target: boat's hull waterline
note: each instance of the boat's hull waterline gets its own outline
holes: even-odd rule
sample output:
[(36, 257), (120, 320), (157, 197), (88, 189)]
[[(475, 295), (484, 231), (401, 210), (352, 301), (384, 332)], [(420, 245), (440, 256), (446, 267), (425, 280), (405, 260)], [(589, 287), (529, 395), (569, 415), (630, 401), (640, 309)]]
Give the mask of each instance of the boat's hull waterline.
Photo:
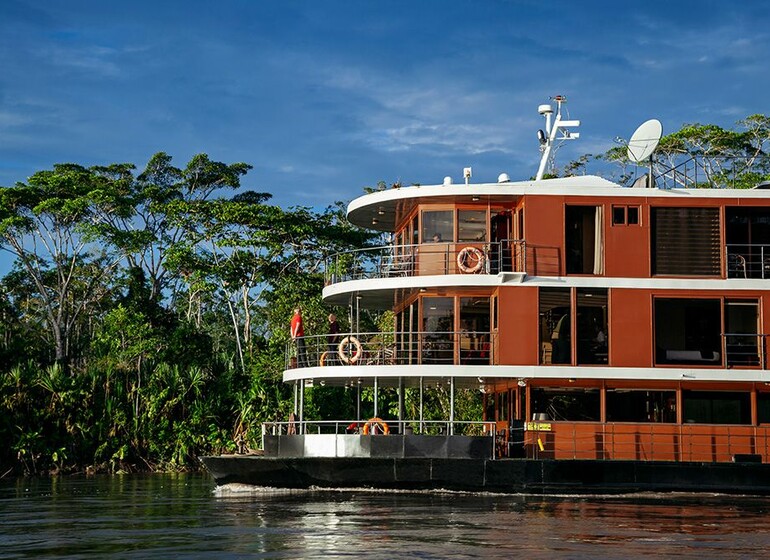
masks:
[(304, 488), (366, 488), (392, 490), (436, 490), (528, 494), (623, 494), (645, 492), (689, 492), (770, 495), (770, 465), (750, 462), (722, 463), (614, 461), (592, 460), (490, 459), (426, 458), (320, 458), (316, 457), (286, 458), (242, 455), (202, 456), (201, 461), (219, 485), (235, 483), (274, 488)]

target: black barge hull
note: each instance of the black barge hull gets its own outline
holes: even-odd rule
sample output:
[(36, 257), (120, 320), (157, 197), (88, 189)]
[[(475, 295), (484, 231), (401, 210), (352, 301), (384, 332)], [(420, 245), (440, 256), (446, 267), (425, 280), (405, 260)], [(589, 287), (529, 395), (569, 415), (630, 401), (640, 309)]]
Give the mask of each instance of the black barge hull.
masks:
[(294, 489), (315, 488), (360, 488), (414, 490), (446, 490), (482, 492), (543, 494), (613, 494), (647, 492), (692, 492), (770, 495), (770, 464), (749, 462), (721, 463), (614, 461), (600, 460), (479, 459), (453, 458), (374, 458), (306, 457), (292, 458), (238, 455), (201, 457), (201, 461), (219, 485), (237, 483), (265, 487)]

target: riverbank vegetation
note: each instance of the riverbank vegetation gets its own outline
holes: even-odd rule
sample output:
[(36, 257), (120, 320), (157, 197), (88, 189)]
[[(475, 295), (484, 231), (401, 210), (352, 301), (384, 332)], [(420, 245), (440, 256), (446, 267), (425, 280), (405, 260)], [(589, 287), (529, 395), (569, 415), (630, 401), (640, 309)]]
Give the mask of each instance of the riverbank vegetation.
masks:
[[(88, 167), (66, 163), (34, 174), (27, 182), (0, 189), (0, 247), (11, 254), (15, 265), (0, 281), (0, 448), (0, 475), (28, 473), (177, 469), (194, 467), (199, 454), (233, 451), (240, 440), (255, 448), (261, 422), (286, 419), (293, 408), (293, 392), (281, 382), (291, 309), (302, 303), (307, 334), (325, 333), (327, 313), (336, 312), (343, 331), (350, 328), (347, 309), (326, 308), (321, 301), (324, 258), (336, 252), (380, 244), (381, 237), (348, 225), (340, 202), (321, 211), (300, 207), (283, 209), (271, 204), (267, 193), (250, 190), (241, 183), (251, 167), (244, 163), (222, 164), (201, 153), (178, 169), (166, 153), (157, 153), (141, 171), (130, 164)], [(709, 125), (688, 125), (663, 139), (657, 164), (675, 166), (680, 158), (705, 156), (713, 180), (747, 188), (770, 176), (765, 150), (770, 134), (770, 118), (755, 114), (741, 122), (737, 133)], [(308, 419), (342, 419), (354, 416), (353, 389), (328, 388), (310, 393), (305, 406)], [(584, 173), (589, 163), (600, 161), (615, 166), (608, 176), (626, 184), (632, 180), (622, 147), (598, 156), (585, 156), (570, 164), (561, 174)], [(427, 406), (426, 417), (446, 418), (448, 395), (436, 390)], [(457, 416), (479, 417), (480, 399), (464, 395)], [(369, 332), (383, 327), (382, 317), (362, 313), (360, 330)], [(383, 390), (381, 410), (394, 410), (395, 394)]]
[[(376, 237), (347, 224), (340, 203), (318, 212), (308, 208), (282, 209), (269, 204), (270, 195), (244, 189), (241, 183), (250, 166), (212, 161), (201, 153), (182, 168), (174, 167), (169, 156), (159, 152), (140, 173), (127, 164), (88, 168), (68, 163), (35, 174), (25, 183), (0, 190), (0, 232), (3, 248), (15, 256), (14, 268), (0, 282), (0, 441), (0, 474), (60, 471), (161, 469), (194, 467), (196, 455), (233, 450), (237, 439), (255, 446), (260, 422), (288, 417), (294, 396), (281, 382), (291, 309), (302, 302), (308, 333), (324, 333), (326, 309), (320, 301), (324, 255), (367, 245)], [(337, 310), (344, 327), (347, 310)]]

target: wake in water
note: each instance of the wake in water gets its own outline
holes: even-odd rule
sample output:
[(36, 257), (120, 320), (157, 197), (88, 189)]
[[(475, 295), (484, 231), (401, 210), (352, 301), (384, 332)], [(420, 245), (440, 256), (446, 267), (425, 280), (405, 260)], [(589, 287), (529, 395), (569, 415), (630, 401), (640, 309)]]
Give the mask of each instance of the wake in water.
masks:
[(545, 495), (540, 493), (506, 493), (467, 491), (443, 489), (382, 489), (367, 487), (327, 487), (311, 486), (307, 488), (283, 488), (260, 486), (237, 483), (232, 483), (215, 487), (212, 493), (219, 498), (254, 496), (298, 496), (312, 494), (358, 494), (387, 495), (456, 495), (501, 498), (499, 497), (537, 499), (546, 501), (562, 500), (620, 501), (619, 500), (683, 502), (695, 501), (703, 503), (705, 501), (740, 500), (765, 502), (770, 505), (770, 498), (766, 496), (741, 494), (674, 492), (637, 492), (610, 494), (570, 493)]

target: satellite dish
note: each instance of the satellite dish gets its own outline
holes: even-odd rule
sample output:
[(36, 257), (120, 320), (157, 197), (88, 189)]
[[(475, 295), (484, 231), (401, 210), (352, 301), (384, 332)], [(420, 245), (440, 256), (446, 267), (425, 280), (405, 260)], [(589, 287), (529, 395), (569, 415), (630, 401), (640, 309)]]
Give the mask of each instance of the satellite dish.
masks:
[(662, 135), (662, 124), (656, 119), (650, 119), (639, 126), (632, 136), (628, 144), (627, 152), (629, 160), (639, 163), (649, 158), (657, 147)]

